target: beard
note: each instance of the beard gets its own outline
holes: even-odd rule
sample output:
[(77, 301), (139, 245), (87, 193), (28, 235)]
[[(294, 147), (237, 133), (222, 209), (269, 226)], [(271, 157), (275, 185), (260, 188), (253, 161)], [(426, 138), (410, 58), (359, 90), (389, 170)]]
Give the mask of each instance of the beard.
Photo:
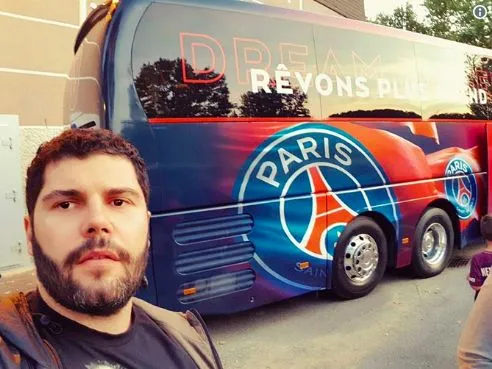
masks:
[[(134, 258), (125, 250), (112, 244), (109, 240), (101, 238), (97, 239), (89, 239), (67, 256), (62, 265), (58, 265), (55, 261), (45, 254), (33, 233), (32, 245), (34, 262), (36, 267), (38, 280), (54, 300), (61, 305), (73, 311), (94, 316), (110, 316), (122, 309), (136, 292), (141, 285), (147, 265), (149, 252), (149, 242), (141, 254)], [(73, 270), (82, 256), (94, 249), (107, 250), (113, 252), (119, 257), (119, 261), (124, 267), (124, 275), (108, 280), (102, 278), (104, 272), (99, 272), (94, 275), (95, 281), (88, 286), (84, 286), (74, 278)]]

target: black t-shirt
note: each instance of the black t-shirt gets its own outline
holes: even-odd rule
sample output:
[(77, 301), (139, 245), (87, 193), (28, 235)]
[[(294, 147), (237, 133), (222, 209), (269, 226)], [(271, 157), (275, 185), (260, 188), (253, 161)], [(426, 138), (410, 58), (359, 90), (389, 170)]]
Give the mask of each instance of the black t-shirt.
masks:
[(33, 303), (34, 315), (34, 321), (39, 332), (55, 349), (60, 357), (64, 368), (71, 369), (198, 369), (196, 365), (186, 351), (163, 331), (146, 313), (137, 306), (133, 306), (131, 327), (123, 334), (113, 335), (96, 331), (75, 322), (62, 316), (51, 309), (39, 296)]

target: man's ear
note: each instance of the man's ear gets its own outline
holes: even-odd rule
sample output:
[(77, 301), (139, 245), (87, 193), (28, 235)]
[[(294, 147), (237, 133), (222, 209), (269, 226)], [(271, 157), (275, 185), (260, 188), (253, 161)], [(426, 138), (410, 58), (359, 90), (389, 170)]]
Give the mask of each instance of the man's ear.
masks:
[(24, 215), (24, 227), (26, 235), (27, 245), (28, 249), (28, 253), (32, 256), (33, 256), (32, 246), (33, 236), (33, 225), (29, 216), (30, 215), (26, 215), (25, 217)]

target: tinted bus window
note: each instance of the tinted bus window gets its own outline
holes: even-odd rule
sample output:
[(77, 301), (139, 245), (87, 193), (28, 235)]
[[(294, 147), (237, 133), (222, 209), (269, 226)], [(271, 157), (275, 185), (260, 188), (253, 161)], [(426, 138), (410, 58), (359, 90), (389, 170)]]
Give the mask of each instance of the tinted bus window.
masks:
[(450, 49), (436, 45), (416, 44), (416, 51), (419, 73), (419, 78), (423, 83), (424, 88), (422, 93), (424, 119), (489, 119), (492, 103), (492, 93), (490, 89), (492, 72), (492, 59), (468, 52), (463, 48)]
[[(296, 33), (291, 32), (293, 26), (292, 22), (274, 18), (253, 17), (242, 13), (235, 13), (232, 18), (230, 13), (198, 8), (191, 10), (181, 6), (156, 4), (151, 6), (143, 17), (135, 36), (133, 62), (136, 89), (148, 118), (199, 117), (308, 117), (320, 115), (318, 93), (312, 89), (307, 94), (297, 85), (280, 90), (275, 85), (275, 73), (284, 71), (317, 74), (311, 26), (307, 24), (296, 24)], [(252, 92), (251, 68), (258, 70), (266, 88)], [(148, 38), (156, 38), (157, 34), (167, 41), (155, 44), (146, 42)]]
[[(153, 4), (146, 12), (136, 33), (133, 56), (133, 68), (137, 92), (148, 118), (209, 117), (298, 117), (310, 117), (316, 119), (357, 117), (421, 118), (420, 88), (415, 60), (415, 45), (409, 41), (333, 27), (315, 26), (290, 20), (237, 13), (232, 18), (229, 12), (197, 8), (192, 12), (182, 6)], [(146, 40), (160, 34), (167, 42), (150, 44)]]
[(420, 118), (421, 110), (417, 73), (415, 64), (413, 44), (409, 41), (343, 29), (315, 26), (315, 42), (320, 75), (328, 74), (331, 87), (324, 83), (317, 88), (321, 95), (323, 119), (345, 117), (358, 117), (375, 118), (380, 117), (403, 118)]

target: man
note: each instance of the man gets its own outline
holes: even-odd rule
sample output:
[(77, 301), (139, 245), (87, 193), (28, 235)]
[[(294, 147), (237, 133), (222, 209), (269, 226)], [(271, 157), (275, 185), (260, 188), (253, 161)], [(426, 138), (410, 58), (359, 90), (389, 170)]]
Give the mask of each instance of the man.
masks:
[(475, 300), (477, 298), (481, 288), (489, 274), (492, 267), (492, 215), (486, 214), (481, 218), (480, 225), (481, 233), (486, 241), (486, 248), (481, 252), (473, 256), (470, 265), (470, 271), (468, 277), (468, 281), (470, 285), (475, 292)]
[(149, 252), (149, 185), (144, 162), (135, 148), (121, 137), (106, 130), (78, 129), (66, 131), (41, 146), (27, 171), (26, 202), (28, 213), (24, 221), (29, 251), (34, 259), (38, 280), (38, 288), (26, 294), (15, 294), (0, 301), (0, 369), (62, 369), (215, 369), (222, 368), (218, 355), (199, 316), (193, 312), (175, 313), (151, 305), (133, 297), (143, 280)]
[[(458, 367), (461, 369), (492, 369), (492, 317), (490, 308), (492, 301), (492, 279), (487, 277), (479, 289), (480, 293), (478, 295), (470, 313), (461, 335), (458, 346)], [(481, 220), (480, 226), (482, 234), (487, 244), (487, 251), (492, 247), (492, 217), (486, 214)]]

